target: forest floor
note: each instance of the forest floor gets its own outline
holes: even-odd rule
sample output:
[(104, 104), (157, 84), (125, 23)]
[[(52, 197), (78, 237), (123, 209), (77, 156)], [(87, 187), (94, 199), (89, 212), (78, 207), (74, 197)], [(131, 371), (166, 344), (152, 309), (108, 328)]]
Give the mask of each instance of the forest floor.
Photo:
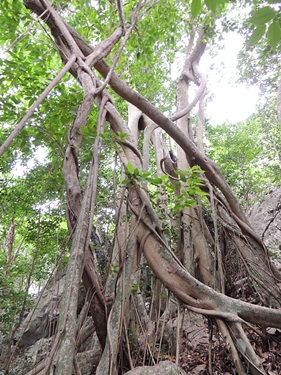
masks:
[[(214, 322), (210, 321), (206, 321), (207, 324), (196, 324), (185, 329), (183, 331), (179, 361), (179, 366), (189, 375), (236, 375), (237, 373), (231, 355), (226, 346), (224, 339), (218, 331)], [(259, 335), (260, 328), (256, 327), (256, 332), (246, 327), (245, 331), (263, 367), (268, 375), (281, 375), (281, 330), (271, 328)], [(8, 359), (8, 353), (3, 349), (0, 358), (0, 374)], [(167, 355), (160, 354), (157, 361), (166, 360), (176, 362), (176, 357), (173, 355)], [(246, 361), (242, 359), (246, 371), (250, 374)], [(209, 336), (208, 331), (212, 331), (212, 336)], [(132, 353), (133, 358), (135, 353)], [(136, 366), (141, 365), (136, 363)], [(21, 357), (20, 353), (17, 354)]]
[[(183, 340), (182, 349), (180, 359), (180, 367), (184, 369), (188, 375), (235, 375), (236, 371), (230, 353), (226, 347), (224, 340), (215, 328), (213, 334), (213, 335), (208, 344), (198, 344), (195, 349), (191, 350), (190, 344)], [(276, 329), (269, 329), (263, 333), (263, 340), (257, 332), (246, 328), (245, 331), (260, 361), (268, 375), (281, 375), (281, 331)], [(242, 362), (245, 364), (245, 368), (247, 368), (246, 362), (242, 358)], [(260, 331), (258, 327), (256, 331)]]

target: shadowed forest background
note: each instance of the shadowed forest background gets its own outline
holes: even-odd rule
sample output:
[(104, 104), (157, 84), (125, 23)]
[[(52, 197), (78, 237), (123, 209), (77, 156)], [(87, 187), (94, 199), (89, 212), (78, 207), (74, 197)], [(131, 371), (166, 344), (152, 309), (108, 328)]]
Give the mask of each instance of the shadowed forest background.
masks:
[[(281, 303), (280, 242), (268, 228), (280, 212), (281, 122), (281, 83), (280, 79), (281, 1), (184, 0), (96, 1), (2, 0), (0, 6), (0, 119), (0, 245), (0, 312), (1, 374), (101, 375), (106, 374), (279, 374), (281, 370), (280, 330), (281, 326)], [(259, 88), (259, 102), (255, 112), (246, 121), (218, 124), (206, 115), (206, 107), (211, 107), (215, 88), (209, 86), (208, 76), (217, 74), (218, 82), (226, 65), (216, 66), (211, 59), (220, 53), (224, 39), (230, 32), (244, 38), (238, 60), (239, 81)], [(256, 203), (267, 199), (269, 193), (277, 199), (262, 233), (258, 222), (250, 218)], [(207, 54), (209, 65), (205, 72), (199, 64)], [(267, 231), (272, 238), (264, 238)]]

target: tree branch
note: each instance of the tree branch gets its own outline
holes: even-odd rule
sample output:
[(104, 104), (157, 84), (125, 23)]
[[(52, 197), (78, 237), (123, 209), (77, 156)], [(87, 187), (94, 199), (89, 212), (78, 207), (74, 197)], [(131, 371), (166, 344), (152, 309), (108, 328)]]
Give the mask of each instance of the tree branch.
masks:
[(76, 60), (77, 56), (73, 53), (66, 64), (58, 74), (50, 83), (47, 87), (40, 95), (38, 98), (27, 112), (20, 122), (14, 129), (3, 144), (1, 145), (0, 150), (0, 156), (2, 155), (10, 144), (20, 132), (24, 127), (29, 118), (30, 118), (37, 108), (43, 101), (51, 91), (58, 83), (68, 71), (69, 71)]

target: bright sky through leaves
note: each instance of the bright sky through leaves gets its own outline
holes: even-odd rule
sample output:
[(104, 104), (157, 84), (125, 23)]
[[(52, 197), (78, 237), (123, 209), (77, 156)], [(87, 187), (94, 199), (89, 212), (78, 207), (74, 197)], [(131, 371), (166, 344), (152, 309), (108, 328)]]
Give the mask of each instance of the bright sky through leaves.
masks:
[(254, 113), (258, 98), (258, 89), (255, 87), (247, 87), (241, 84), (235, 87), (222, 83), (217, 86), (216, 90), (216, 94), (213, 100), (209, 104), (207, 108), (207, 114), (211, 121), (213, 125), (221, 124), (226, 121), (234, 122), (234, 123), (242, 121), (246, 119)]
[(208, 85), (209, 93), (212, 97), (209, 101), (207, 106), (206, 113), (213, 125), (221, 124), (226, 121), (235, 122), (243, 121), (253, 113), (258, 100), (258, 94), (259, 92), (257, 87), (247, 87), (246, 85), (237, 83), (237, 79), (239, 75), (237, 68), (237, 56), (242, 47), (242, 38), (237, 34), (233, 33), (229, 33), (225, 38), (224, 48), (218, 52), (217, 56), (214, 57), (206, 56), (202, 63), (201, 71), (207, 72), (211, 64), (214, 66), (214, 69), (208, 72)]

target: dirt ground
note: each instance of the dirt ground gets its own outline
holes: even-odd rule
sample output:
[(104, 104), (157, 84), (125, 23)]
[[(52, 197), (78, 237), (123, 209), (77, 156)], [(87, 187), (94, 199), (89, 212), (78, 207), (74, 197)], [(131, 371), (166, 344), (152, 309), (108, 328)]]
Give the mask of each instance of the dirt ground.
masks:
[[(199, 344), (193, 351), (191, 348), (189, 343), (183, 341), (183, 350), (180, 359), (180, 366), (190, 375), (236, 375), (237, 373), (233, 361), (224, 341), (215, 328), (212, 337), (207, 345)], [(281, 375), (281, 331), (274, 329), (269, 329), (261, 335), (263, 338), (257, 333), (248, 329), (246, 329), (247, 336), (252, 344), (256, 353), (268, 375)], [(250, 375), (250, 372), (243, 357), (240, 357)], [(261, 331), (257, 326), (257, 332)]]

